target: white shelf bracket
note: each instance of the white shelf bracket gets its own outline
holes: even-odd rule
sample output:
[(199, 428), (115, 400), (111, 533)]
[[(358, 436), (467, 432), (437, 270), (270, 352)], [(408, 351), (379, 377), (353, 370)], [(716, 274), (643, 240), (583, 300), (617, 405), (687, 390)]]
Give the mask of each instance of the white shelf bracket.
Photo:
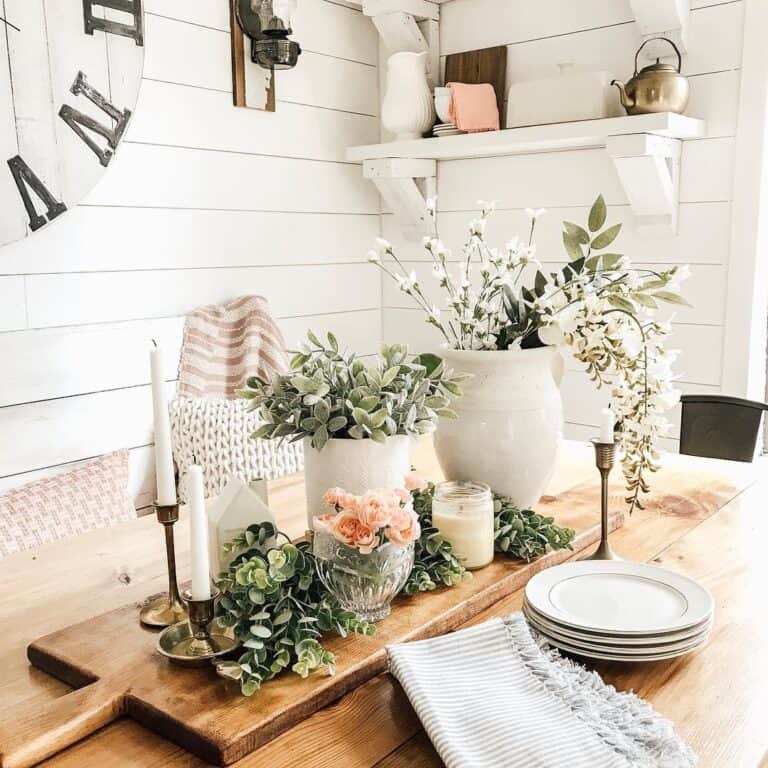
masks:
[[(382, 198), (394, 214), (405, 236), (414, 239), (433, 233), (433, 224), (426, 211), (426, 197), (435, 196), (436, 161), (415, 159), (376, 159), (365, 161), (363, 165), (364, 176), (375, 184)], [(426, 196), (417, 184), (416, 179), (424, 179)]]
[(439, 5), (425, 0), (363, 0), (362, 5), (363, 13), (371, 18), (389, 54), (406, 51), (415, 52), (428, 52), (430, 56), (428, 72), (431, 86), (439, 83), (440, 70), (439, 47)]
[(630, 134), (619, 136), (611, 136), (606, 138), (606, 149), (614, 164), (623, 188), (636, 219), (637, 231), (642, 234), (657, 236), (674, 236), (677, 232), (681, 145), (681, 140), (649, 134)]
[[(643, 39), (659, 36), (664, 36), (673, 40), (684, 54), (687, 50), (691, 0), (629, 0), (637, 24)], [(662, 48), (660, 44), (650, 44), (645, 48), (643, 53), (647, 58), (666, 57), (670, 55), (669, 46)]]

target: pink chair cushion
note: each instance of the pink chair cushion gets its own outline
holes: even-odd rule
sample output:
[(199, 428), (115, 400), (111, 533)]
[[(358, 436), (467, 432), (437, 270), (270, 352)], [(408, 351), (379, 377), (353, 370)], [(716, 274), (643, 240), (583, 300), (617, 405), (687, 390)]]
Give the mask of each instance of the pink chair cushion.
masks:
[(0, 495), (0, 559), (11, 554), (95, 529), (134, 519), (137, 514), (128, 492), (128, 450), (121, 450), (100, 457), (72, 470), (18, 487)]

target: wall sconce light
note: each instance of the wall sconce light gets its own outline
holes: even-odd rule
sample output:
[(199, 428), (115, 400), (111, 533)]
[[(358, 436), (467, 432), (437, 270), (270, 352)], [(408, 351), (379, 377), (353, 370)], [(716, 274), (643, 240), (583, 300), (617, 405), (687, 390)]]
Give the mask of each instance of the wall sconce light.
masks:
[(297, 6), (297, 0), (237, 0), (236, 9), (237, 20), (244, 33), (251, 38), (251, 60), (267, 70), (277, 70), (294, 68), (301, 52), (300, 44), (287, 38), (292, 34), (291, 23), (292, 16)]

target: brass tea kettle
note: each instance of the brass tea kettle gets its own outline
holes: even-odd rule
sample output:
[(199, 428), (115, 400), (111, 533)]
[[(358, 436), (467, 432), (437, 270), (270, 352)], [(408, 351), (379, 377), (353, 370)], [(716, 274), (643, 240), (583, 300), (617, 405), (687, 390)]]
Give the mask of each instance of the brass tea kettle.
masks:
[[(681, 54), (674, 42), (666, 37), (658, 37), (645, 40), (635, 54), (634, 75), (625, 85), (614, 79), (610, 84), (619, 87), (621, 103), (629, 115), (665, 112), (683, 113), (687, 105), (689, 97), (689, 86), (687, 77), (681, 74)], [(663, 63), (657, 58), (656, 63), (645, 67), (638, 74), (638, 57), (644, 46), (653, 40), (667, 41), (675, 50), (678, 60), (677, 68), (671, 65)]]

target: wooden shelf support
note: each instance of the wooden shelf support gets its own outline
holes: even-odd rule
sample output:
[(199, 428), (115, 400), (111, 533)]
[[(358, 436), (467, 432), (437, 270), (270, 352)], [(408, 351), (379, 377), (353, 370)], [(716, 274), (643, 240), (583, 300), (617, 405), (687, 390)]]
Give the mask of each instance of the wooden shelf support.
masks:
[[(436, 161), (415, 159), (378, 159), (365, 161), (363, 165), (364, 177), (371, 180), (376, 186), (383, 200), (393, 212), (405, 235), (415, 239), (428, 234), (433, 234), (433, 225), (426, 211), (426, 198), (434, 196), (436, 187)], [(423, 193), (415, 179), (423, 179), (425, 188)]]
[(365, 15), (371, 18), (389, 55), (399, 52), (426, 52), (430, 53), (428, 73), (431, 86), (439, 85), (440, 69), (439, 36), (439, 6), (427, 0), (362, 0), (362, 10)]
[(633, 211), (638, 232), (650, 235), (672, 236), (677, 233), (681, 144), (681, 140), (649, 134), (607, 136), (606, 149), (614, 164), (620, 181)]

